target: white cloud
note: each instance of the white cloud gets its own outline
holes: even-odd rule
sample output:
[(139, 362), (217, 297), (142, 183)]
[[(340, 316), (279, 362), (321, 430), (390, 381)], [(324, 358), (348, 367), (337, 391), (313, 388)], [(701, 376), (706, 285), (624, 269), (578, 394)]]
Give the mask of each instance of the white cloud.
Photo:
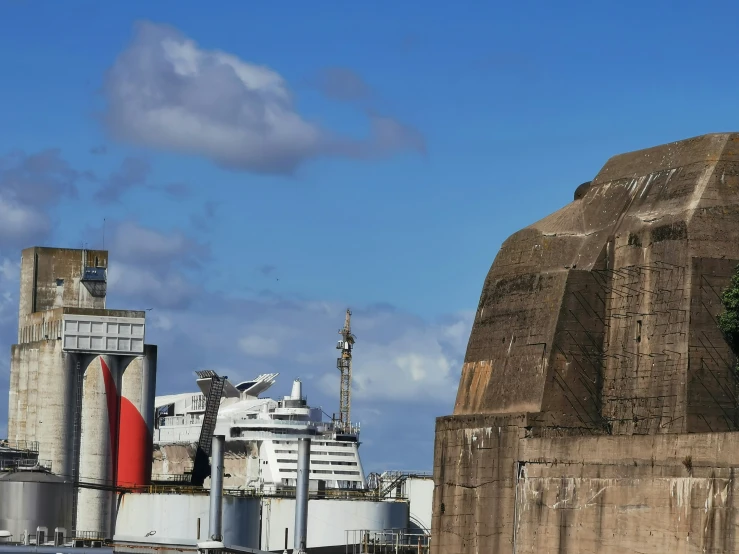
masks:
[(110, 245), (111, 257), (128, 261), (135, 260), (140, 263), (146, 263), (166, 261), (188, 258), (194, 254), (203, 253), (207, 251), (205, 247), (194, 242), (179, 231), (163, 232), (142, 226), (133, 221), (124, 221), (114, 227), (113, 239)]
[(296, 110), (286, 82), (280, 74), (270, 68), (242, 60), (235, 55), (216, 50), (206, 50), (172, 27), (144, 22), (138, 25), (132, 42), (120, 55), (108, 73), (105, 89), (108, 106), (105, 121), (109, 132), (118, 139), (160, 149), (204, 156), (223, 166), (264, 173), (290, 173), (306, 160), (323, 155), (370, 157), (406, 150), (423, 150), (423, 139), (417, 132), (390, 118), (373, 116), (370, 120), (370, 137), (362, 142), (336, 136), (303, 118)]
[[(300, 375), (315, 375), (314, 384), (307, 389), (326, 394), (330, 401), (338, 392), (338, 372), (335, 368), (338, 352), (335, 348), (338, 337), (337, 330), (343, 323), (345, 307), (335, 304), (318, 301), (259, 299), (235, 301), (216, 300), (211, 297), (202, 301), (209, 306), (205, 313), (202, 306), (194, 306), (186, 312), (162, 313), (173, 324), (168, 333), (180, 333), (187, 338), (189, 348), (216, 353), (220, 363), (239, 368), (238, 376), (245, 379), (253, 377), (259, 372), (274, 371), (286, 373), (285, 379)], [(353, 397), (356, 401), (401, 400), (412, 403), (434, 401), (451, 408), (455, 395), (473, 312), (465, 312), (449, 316), (442, 322), (430, 323), (406, 313), (392, 310), (358, 307), (354, 312), (352, 322), (357, 341), (354, 352), (353, 371)]]
[(28, 240), (46, 234), (51, 228), (49, 216), (45, 212), (30, 205), (18, 202), (6, 196), (0, 195), (0, 236), (4, 242), (12, 240)]
[(19, 278), (20, 266), (20, 262), (16, 261), (15, 263), (8, 258), (3, 258), (0, 262), (0, 281), (17, 281)]
[(110, 261), (108, 273), (108, 283), (109, 289), (113, 289), (115, 295), (122, 295), (130, 297), (136, 297), (139, 302), (147, 304), (146, 306), (140, 305), (138, 309), (153, 307), (165, 307), (169, 308), (182, 307), (188, 304), (195, 291), (194, 287), (181, 275), (172, 270), (162, 270), (126, 263), (120, 263), (115, 261)]
[(239, 347), (247, 354), (259, 357), (273, 356), (279, 353), (280, 349), (280, 344), (275, 338), (268, 338), (256, 335), (249, 335), (239, 340)]
[[(396, 329), (397, 336), (389, 340), (381, 337), (376, 338), (369, 334), (362, 343), (357, 343), (353, 364), (353, 395), (355, 399), (372, 400), (403, 400), (407, 402), (424, 402), (430, 399), (448, 403), (452, 402), (455, 396), (465, 349), (450, 348), (444, 344), (450, 332), (457, 326), (467, 329), (467, 334), (472, 320), (460, 315), (458, 320), (446, 325), (418, 323), (410, 324), (401, 313), (395, 318), (384, 317), (384, 324)], [(329, 387), (337, 379), (333, 373), (326, 373), (321, 382)]]

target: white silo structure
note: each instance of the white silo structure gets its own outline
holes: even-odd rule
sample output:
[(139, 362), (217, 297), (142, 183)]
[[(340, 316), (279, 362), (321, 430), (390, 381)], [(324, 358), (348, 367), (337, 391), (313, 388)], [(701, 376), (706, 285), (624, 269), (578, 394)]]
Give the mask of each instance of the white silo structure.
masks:
[(152, 439), (154, 416), (154, 395), (156, 379), (156, 346), (146, 345), (143, 357), (131, 358), (122, 375), (118, 445), (117, 484), (123, 487), (134, 487), (148, 483), (151, 477)]
[(18, 343), (12, 347), (8, 427), (8, 440), (20, 447), (38, 448), (38, 459), (51, 462), (52, 472), (72, 481), (78, 492), (69, 510), (74, 516), (76, 532), (93, 532), (110, 538), (113, 532), (115, 486), (137, 487), (148, 483), (150, 475), (156, 357), (156, 348), (145, 345), (145, 311), (106, 310), (108, 256), (106, 251), (78, 250), (34, 247), (24, 250), (22, 256)]
[(111, 533), (114, 519), (114, 511), (116, 477), (119, 419), (119, 394), (121, 379), (118, 357), (107, 355), (95, 356), (86, 367), (83, 380), (81, 411), (81, 425), (79, 467), (79, 480), (82, 484), (108, 488), (81, 487), (78, 492), (76, 526), (77, 531)]

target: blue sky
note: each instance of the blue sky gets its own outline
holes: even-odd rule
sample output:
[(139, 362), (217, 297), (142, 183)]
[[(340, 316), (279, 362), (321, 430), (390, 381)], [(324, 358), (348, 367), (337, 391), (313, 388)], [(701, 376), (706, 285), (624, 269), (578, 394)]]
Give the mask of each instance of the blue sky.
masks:
[[(610, 155), (710, 132), (737, 130), (737, 8), (733, 3), (624, 2), (607, 6), (593, 3), (449, 3), (225, 2), (207, 10), (196, 2), (8, 2), (0, 7), (0, 335), (7, 353), (14, 336), (19, 251), (33, 244), (100, 247), (104, 240), (111, 253), (109, 307), (151, 308), (148, 340), (160, 344), (160, 393), (192, 389), (192, 371), (209, 367), (241, 379), (263, 371), (281, 371), (276, 393), (288, 393), (292, 377), (303, 378), (309, 398), (330, 413), (338, 408), (334, 345), (346, 305), (353, 307), (356, 332), (354, 408), (363, 426), (363, 456), (368, 470), (395, 468), (431, 469), (434, 417), (451, 413), (472, 317), (487, 270), (507, 235), (568, 203), (577, 185), (592, 178)], [(1, 359), (0, 430), (5, 423), (8, 362)]]

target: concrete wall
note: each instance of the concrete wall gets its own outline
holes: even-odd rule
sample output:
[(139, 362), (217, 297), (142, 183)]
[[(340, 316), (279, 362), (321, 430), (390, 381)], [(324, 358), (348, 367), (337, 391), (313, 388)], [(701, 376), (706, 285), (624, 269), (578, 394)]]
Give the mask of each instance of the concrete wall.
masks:
[[(228, 440), (225, 445), (224, 462), (224, 489), (246, 489), (249, 484), (254, 484), (259, 479), (259, 447), (256, 441)], [(167, 480), (167, 478), (191, 472), (194, 464), (196, 445), (188, 442), (176, 444), (154, 445), (152, 473), (158, 479)], [(204, 485), (208, 486), (209, 477)]]
[(21, 258), (20, 299), (19, 310), (20, 316), (66, 306), (84, 308), (105, 308), (105, 296), (93, 296), (80, 280), (85, 267), (108, 267), (108, 251), (33, 247), (23, 250)]
[(736, 356), (716, 326), (721, 294), (739, 261), (739, 133), (703, 136), (611, 158), (591, 183), (580, 186), (571, 204), (509, 237), (501, 248), (485, 280), (462, 371), (454, 415), (437, 420), (434, 468), (435, 480), (432, 551), (447, 554), (474, 552), (722, 552), (735, 550), (734, 468), (739, 440), (739, 408)]
[(446, 418), (437, 423), (436, 461), (432, 551), (440, 553), (483, 552), (514, 553), (578, 552), (663, 552), (708, 553), (730, 552), (739, 549), (739, 538), (734, 530), (739, 522), (739, 508), (734, 467), (739, 456), (739, 433), (671, 434), (630, 436), (570, 437), (541, 439), (525, 437), (526, 429), (513, 418), (497, 419), (490, 416), (475, 421)]
[[(380, 502), (357, 500), (325, 500), (311, 499), (308, 508), (308, 526), (307, 549), (346, 545), (346, 531), (362, 529), (377, 530), (396, 528), (406, 528), (408, 521), (408, 503), (401, 501), (388, 501)], [(264, 498), (262, 502), (262, 537), (261, 546), (262, 550), (283, 551), (285, 528), (289, 530), (288, 544), (292, 547), (293, 539), (295, 499)]]
[(739, 545), (735, 530), (738, 522), (737, 487), (733, 465), (739, 452), (739, 435), (722, 433), (669, 436), (596, 437), (522, 441), (520, 452), (521, 463), (516, 490), (515, 552), (648, 552), (715, 553), (736, 551)]
[(74, 410), (69, 407), (75, 406), (77, 393), (76, 364), (77, 356), (61, 352), (61, 341), (40, 341), (12, 346), (8, 416), (8, 438), (12, 441), (38, 441), (39, 459), (51, 461), (52, 471), (67, 478), (71, 478), (73, 471), (72, 465), (74, 421)]

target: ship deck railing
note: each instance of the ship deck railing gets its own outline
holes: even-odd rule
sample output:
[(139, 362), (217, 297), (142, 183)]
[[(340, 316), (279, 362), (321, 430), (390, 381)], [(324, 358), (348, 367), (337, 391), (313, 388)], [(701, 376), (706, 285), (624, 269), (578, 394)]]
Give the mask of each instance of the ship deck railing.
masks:
[(430, 553), (431, 538), (428, 532), (418, 529), (391, 529), (375, 530), (362, 529), (345, 531), (345, 554), (426, 554)]
[[(309, 499), (349, 500), (380, 501), (394, 501), (403, 502), (407, 501), (407, 497), (379, 498), (377, 491), (346, 489), (327, 489), (323, 490), (309, 490)], [(182, 485), (174, 481), (170, 484), (159, 483), (139, 488), (136, 492), (154, 494), (208, 495), (210, 490), (201, 487), (189, 486), (184, 479)], [(248, 498), (294, 498), (296, 493), (294, 488), (284, 488), (273, 491), (262, 491), (255, 489), (224, 489), (224, 495)]]

